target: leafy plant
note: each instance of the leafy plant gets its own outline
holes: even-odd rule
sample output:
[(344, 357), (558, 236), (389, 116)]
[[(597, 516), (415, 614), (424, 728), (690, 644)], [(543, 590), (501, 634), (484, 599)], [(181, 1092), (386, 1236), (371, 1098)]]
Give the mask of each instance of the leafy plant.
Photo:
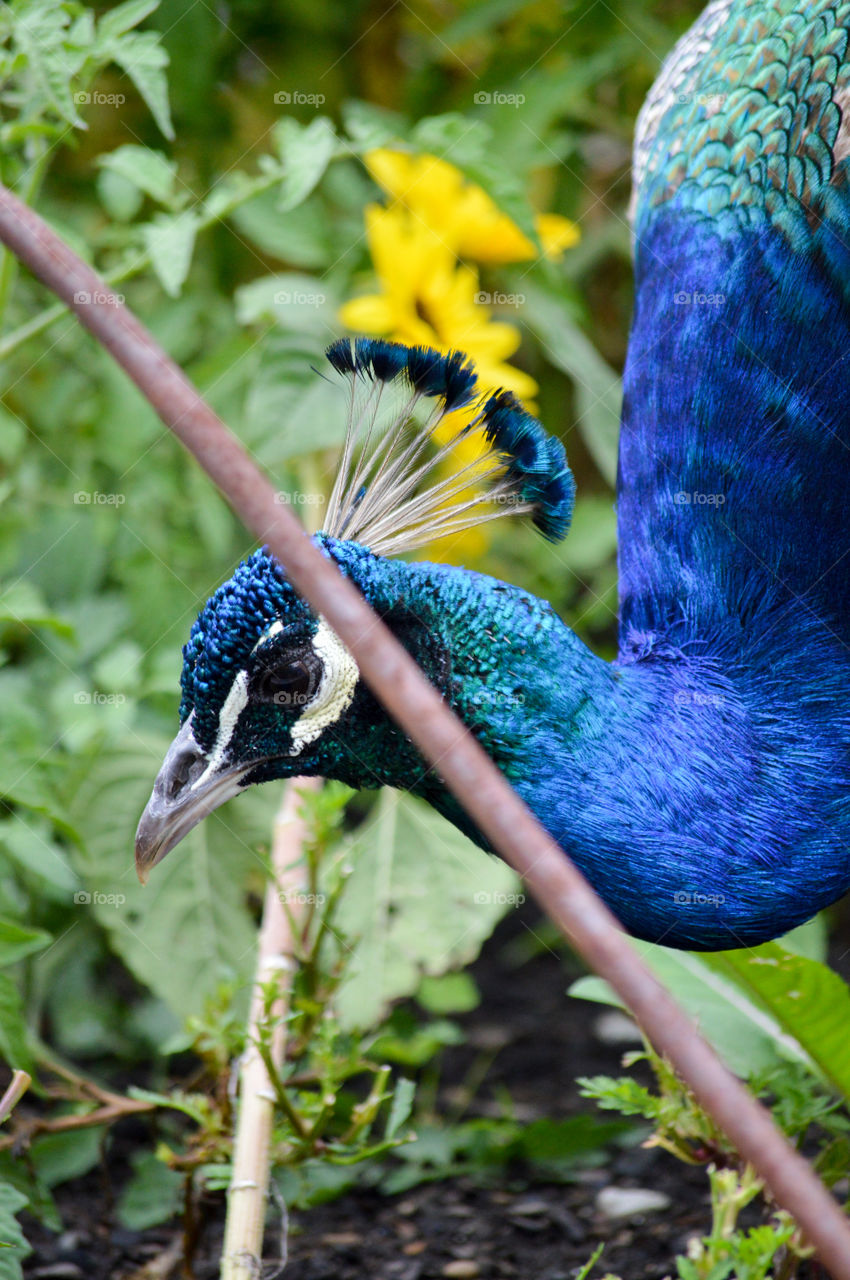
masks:
[[(846, 1176), (850, 1126), (845, 1076), (847, 1053), (846, 1038), (840, 1031), (850, 993), (845, 983), (820, 960), (799, 950), (820, 951), (823, 938), (816, 924), (781, 941), (738, 952), (686, 956), (657, 946), (648, 949), (651, 966), (671, 979), (677, 994), (699, 1021), (705, 1035), (770, 1106), (777, 1123), (797, 1146), (816, 1144), (815, 1165), (829, 1186)], [(686, 1163), (707, 1165), (712, 1194), (712, 1228), (709, 1235), (692, 1243), (687, 1257), (677, 1259), (679, 1280), (763, 1280), (770, 1272), (789, 1280), (809, 1253), (786, 1214), (777, 1210), (756, 1177), (666, 1061), (649, 1049), (625, 1056), (625, 1067), (647, 1062), (656, 1081), (654, 1090), (629, 1077), (580, 1079), (583, 1093), (603, 1109), (650, 1120), (654, 1130), (646, 1145), (659, 1145)], [(574, 996), (609, 1001), (611, 991), (597, 979), (581, 979), (570, 989)], [(741, 1210), (760, 1196), (764, 1223), (748, 1230), (737, 1225)]]

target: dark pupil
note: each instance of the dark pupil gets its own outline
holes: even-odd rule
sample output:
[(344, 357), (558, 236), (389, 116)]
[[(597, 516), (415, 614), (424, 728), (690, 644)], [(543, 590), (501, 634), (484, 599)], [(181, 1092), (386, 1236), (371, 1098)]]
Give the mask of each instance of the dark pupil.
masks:
[(267, 672), (263, 677), (262, 690), (263, 695), (283, 704), (304, 702), (309, 696), (311, 684), (311, 674), (305, 662), (297, 661)]

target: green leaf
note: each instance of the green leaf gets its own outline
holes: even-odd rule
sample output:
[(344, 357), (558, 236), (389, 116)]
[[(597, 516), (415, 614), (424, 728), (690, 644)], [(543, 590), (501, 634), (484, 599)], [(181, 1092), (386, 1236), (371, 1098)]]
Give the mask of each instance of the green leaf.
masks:
[(401, 1076), (396, 1082), (386, 1129), (385, 1138), (393, 1139), (401, 1127), (407, 1120), (411, 1114), (416, 1087), (414, 1081)]
[(234, 296), (238, 323), (246, 325), (269, 319), (275, 320), (282, 328), (301, 333), (317, 333), (322, 341), (326, 341), (333, 329), (338, 300), (326, 281), (314, 276), (291, 272), (262, 277), (237, 289)]
[(187, 210), (175, 215), (157, 215), (152, 222), (142, 225), (143, 238), (157, 276), (166, 292), (172, 297), (177, 297), (188, 274), (198, 227), (198, 216), (193, 212)]
[(167, 1221), (178, 1213), (183, 1179), (180, 1173), (167, 1167), (157, 1156), (150, 1152), (144, 1152), (133, 1155), (134, 1173), (124, 1189), (117, 1204), (117, 1214), (120, 1222), (127, 1230), (140, 1231)]
[(434, 977), (424, 977), (416, 994), (417, 1001), (430, 1013), (436, 1015), (464, 1012), (477, 1008), (480, 1002), (480, 993), (474, 980), (469, 973), (461, 971)]
[(829, 1085), (846, 1099), (850, 1099), (850, 1041), (846, 1032), (850, 1021), (850, 989), (842, 979), (825, 965), (792, 952), (778, 942), (770, 942), (753, 949), (706, 954), (703, 963), (718, 976), (729, 979), (771, 1017), (787, 1036), (793, 1037)]
[(151, 13), (155, 11), (159, 4), (159, 0), (128, 0), (107, 12), (100, 18), (98, 26), (98, 34), (101, 40), (111, 40), (123, 34), (138, 25)]
[(36, 627), (44, 627), (57, 634), (69, 637), (73, 635), (73, 631), (69, 624), (50, 610), (34, 585), (22, 579), (0, 590), (0, 627), (4, 624), (16, 624), (27, 628)]
[(815, 961), (827, 962), (828, 934), (826, 912), (821, 913), (784, 935), (779, 941), (784, 948)]
[(106, 1126), (97, 1125), (92, 1127), (65, 1133), (48, 1134), (39, 1138), (34, 1142), (32, 1152), (32, 1166), (41, 1185), (51, 1188), (73, 1178), (81, 1177), (99, 1162)]
[(147, 105), (163, 135), (170, 140), (174, 140), (174, 130), (171, 122), (166, 79), (164, 69), (168, 64), (168, 55), (161, 45), (159, 33), (143, 32), (125, 35), (118, 41), (112, 42), (112, 58), (129, 76)]
[(243, 416), (242, 437), (262, 465), (274, 471), (292, 457), (341, 444), (345, 434), (345, 411), (337, 385), (324, 378), (317, 378), (309, 366), (321, 364), (325, 337), (272, 331), (261, 345), (260, 359), (246, 396)]
[(120, 176), (161, 205), (171, 206), (174, 198), (174, 186), (177, 170), (176, 163), (167, 159), (162, 153), (142, 146), (127, 144), (110, 153), (98, 157), (97, 164), (103, 169)]
[(233, 211), (231, 218), (239, 233), (261, 249), (263, 253), (307, 270), (323, 267), (333, 260), (330, 227), (319, 196), (315, 195), (282, 217), (277, 207), (277, 192), (267, 191), (248, 201)]
[(28, 1042), (27, 1030), (24, 1015), (22, 998), (17, 986), (6, 973), (0, 972), (0, 1057), (12, 1070), (21, 1069), (32, 1075), (34, 1071), (34, 1065)]
[(96, 177), (96, 185), (98, 196), (104, 208), (111, 218), (118, 222), (129, 223), (138, 215), (144, 200), (144, 195), (138, 187), (124, 177), (103, 167)]
[(0, 1280), (21, 1280), (22, 1274), (21, 1261), (32, 1252), (15, 1215), (27, 1205), (27, 1198), (6, 1182), (0, 1182)]
[(115, 746), (107, 753), (81, 763), (81, 777), (70, 805), (72, 820), (84, 839), (84, 850), (74, 858), (88, 897), (76, 909), (93, 914), (109, 935), (111, 944), (137, 978), (160, 996), (178, 1017), (201, 1013), (204, 1003), (227, 978), (250, 984), (256, 940), (254, 921), (245, 906), (243, 884), (249, 872), (258, 872), (260, 865), (255, 849), (260, 841), (268, 845), (277, 798), (275, 787), (259, 788), (212, 815), (192, 831), (167, 860), (155, 868), (145, 889), (137, 883), (133, 863), (133, 833), (168, 745), (166, 740), (134, 734), (125, 747)]
[(389, 1001), (416, 991), (424, 974), (436, 975), (471, 962), (500, 917), (523, 898), (517, 876), (509, 867), (484, 853), (420, 799), (388, 789), (381, 793), (373, 814), (356, 836), (349, 856), (353, 868), (334, 923), (348, 938), (358, 938), (336, 1004), (344, 1025), (366, 1027), (376, 1024)]
[(361, 153), (388, 145), (403, 135), (405, 131), (405, 121), (403, 116), (369, 102), (357, 99), (352, 99), (342, 104), (341, 113), (344, 126), (347, 133)]
[[(637, 951), (675, 998), (697, 1022), (701, 1031), (735, 1073), (745, 1077), (777, 1066), (780, 1052), (796, 1061), (808, 1063), (808, 1059), (795, 1040), (785, 1034), (776, 1021), (726, 976), (709, 967), (705, 955), (676, 951), (646, 943), (635, 944)], [(570, 995), (620, 1005), (619, 1000), (608, 985), (598, 978), (582, 978), (571, 986)]]
[(68, 49), (65, 44), (69, 17), (63, 6), (53, 0), (18, 8), (14, 16), (16, 40), (27, 59), (32, 75), (50, 105), (67, 122), (77, 128), (87, 128), (77, 110), (71, 88), (71, 80), (81, 64), (82, 58)]
[(565, 372), (573, 380), (579, 430), (601, 474), (612, 487), (616, 486), (618, 442), (622, 395), (621, 380), (599, 354), (593, 344), (577, 326), (568, 306), (554, 293), (524, 278), (523, 289), (526, 299), (524, 318), (542, 346), (544, 354), (551, 364)]
[(281, 183), (278, 209), (284, 213), (302, 203), (313, 190), (323, 175), (337, 147), (337, 139), (331, 120), (318, 115), (308, 126), (302, 126), (292, 118), (284, 118), (274, 126), (273, 135), (278, 154), (284, 167), (284, 176)]
[(25, 927), (12, 920), (0, 916), (0, 966), (10, 965), (27, 956), (42, 949), (52, 941), (51, 935), (41, 929)]

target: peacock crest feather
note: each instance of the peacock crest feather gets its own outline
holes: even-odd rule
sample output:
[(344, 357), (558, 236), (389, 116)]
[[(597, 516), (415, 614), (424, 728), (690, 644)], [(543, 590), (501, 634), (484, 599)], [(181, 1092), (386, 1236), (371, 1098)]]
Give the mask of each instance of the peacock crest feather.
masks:
[[(459, 351), (443, 355), (431, 349), (368, 339), (341, 339), (328, 348), (327, 359), (348, 385), (349, 399), (345, 439), (323, 531), (329, 536), (361, 542), (377, 554), (409, 552), (435, 539), (505, 515), (527, 513), (548, 540), (561, 541), (569, 527), (576, 489), (561, 442), (548, 434), (508, 390), (480, 394), (474, 365)], [(460, 440), (477, 430), (483, 434), (485, 445), (480, 457), (447, 475), (444, 467)]]

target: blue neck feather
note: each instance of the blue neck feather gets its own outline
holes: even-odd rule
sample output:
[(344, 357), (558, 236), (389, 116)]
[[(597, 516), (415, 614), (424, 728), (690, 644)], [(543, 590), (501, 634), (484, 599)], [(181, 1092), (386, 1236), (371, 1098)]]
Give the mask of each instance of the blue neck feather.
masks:
[[(632, 633), (630, 650), (612, 665), (594, 656), (544, 601), (485, 576), (445, 566), (385, 560), (354, 544), (327, 540), (327, 549), (381, 612), (391, 611), (401, 599), (449, 661), (443, 668), (410, 645), (520, 794), (634, 934), (671, 945), (705, 949), (751, 945), (800, 923), (840, 894), (850, 878), (846, 772), (836, 772), (841, 753), (834, 737), (833, 702), (847, 673), (823, 667), (823, 637), (801, 617), (787, 646), (765, 621), (736, 665), (725, 663), (693, 634), (679, 646), (652, 633)], [(458, 807), (413, 751), (387, 742), (384, 730), (360, 744), (352, 782), (396, 785), (419, 793), (475, 838)], [(339, 759), (318, 765), (339, 774)], [(364, 757), (371, 762), (372, 778), (364, 778)], [(782, 830), (776, 830), (776, 812), (784, 814)]]

